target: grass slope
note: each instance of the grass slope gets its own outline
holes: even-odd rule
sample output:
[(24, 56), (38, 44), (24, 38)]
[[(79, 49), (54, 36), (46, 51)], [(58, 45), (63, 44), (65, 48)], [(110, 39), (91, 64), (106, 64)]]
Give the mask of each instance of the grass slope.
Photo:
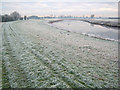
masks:
[(44, 21), (34, 20), (29, 20), (27, 21), (20, 21), (5, 23), (2, 26), (3, 31), (2, 32), (2, 41), (3, 41), (2, 45), (3, 49), (2, 58), (2, 63), (3, 67), (2, 74), (2, 79), (3, 84), (2, 87), (5, 88), (11, 87), (14, 88), (18, 87), (19, 88), (26, 88), (31, 87), (36, 88), (34, 87), (41, 88), (76, 88), (80, 87), (91, 88), (96, 88), (94, 87), (102, 88), (106, 87), (107, 88), (117, 88), (118, 86), (118, 61), (117, 42), (107, 41), (93, 38), (78, 34), (60, 30), (56, 28), (48, 26), (49, 25), (44, 24)]

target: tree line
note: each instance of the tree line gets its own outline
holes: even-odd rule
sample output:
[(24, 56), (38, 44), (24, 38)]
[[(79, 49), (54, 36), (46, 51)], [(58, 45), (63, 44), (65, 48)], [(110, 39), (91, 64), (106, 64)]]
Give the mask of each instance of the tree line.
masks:
[[(21, 15), (17, 12), (15, 11), (9, 15), (8, 14), (2, 15), (0, 15), (0, 22), (6, 22), (19, 20), (23, 20), (23, 16), (22, 18)], [(26, 16), (24, 16), (24, 20), (26, 20)]]

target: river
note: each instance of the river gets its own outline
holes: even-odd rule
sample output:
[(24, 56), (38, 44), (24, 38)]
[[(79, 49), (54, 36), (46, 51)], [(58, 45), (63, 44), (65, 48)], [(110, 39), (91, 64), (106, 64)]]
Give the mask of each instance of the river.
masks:
[(118, 41), (118, 29), (116, 28), (105, 27), (100, 25), (90, 24), (91, 23), (75, 20), (63, 20), (63, 21), (52, 23), (52, 25), (58, 28), (66, 30), (72, 32), (84, 34), (90, 36), (99, 38), (109, 40)]

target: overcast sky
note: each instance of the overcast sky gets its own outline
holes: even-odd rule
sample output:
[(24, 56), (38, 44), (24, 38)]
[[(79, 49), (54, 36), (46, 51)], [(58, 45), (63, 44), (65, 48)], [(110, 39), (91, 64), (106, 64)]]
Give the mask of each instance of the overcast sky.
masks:
[(3, 2), (118, 2), (120, 0), (0, 0)]
[(34, 15), (42, 16), (47, 15), (68, 15), (81, 16), (85, 15), (83, 16), (90, 16), (91, 14), (95, 14), (97, 16), (118, 16), (118, 0), (83, 0), (85, 1), (81, 0), (2, 0), (0, 3), (1, 8), (0, 13), (2, 10), (2, 14), (6, 14), (6, 13), (8, 14), (14, 11), (18, 11), (22, 16), (27, 15), (27, 16)]

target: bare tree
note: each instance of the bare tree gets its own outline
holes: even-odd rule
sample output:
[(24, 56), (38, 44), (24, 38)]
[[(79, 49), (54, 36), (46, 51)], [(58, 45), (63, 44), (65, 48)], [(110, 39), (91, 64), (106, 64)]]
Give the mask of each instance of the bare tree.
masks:
[(27, 20), (27, 16), (24, 16), (24, 20)]
[(21, 17), (19, 13), (15, 11), (16, 12), (11, 13), (10, 16), (14, 19), (12, 20), (17, 20), (21, 18), (19, 17)]
[(6, 14), (2, 16), (2, 22), (14, 21), (13, 20), (13, 18), (10, 18), (12, 17), (7, 14)]

